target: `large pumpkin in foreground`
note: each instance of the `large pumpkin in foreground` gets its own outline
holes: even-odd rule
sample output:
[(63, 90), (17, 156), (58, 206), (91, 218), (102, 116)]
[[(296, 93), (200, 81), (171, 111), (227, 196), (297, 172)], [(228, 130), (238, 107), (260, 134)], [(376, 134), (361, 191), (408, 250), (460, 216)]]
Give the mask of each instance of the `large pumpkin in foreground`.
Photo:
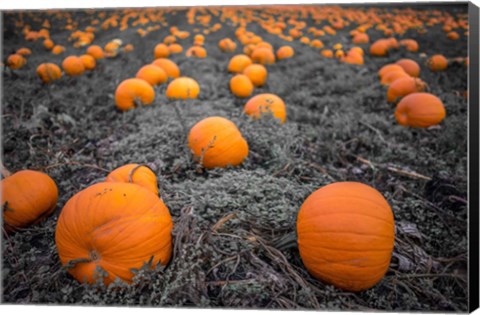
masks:
[(158, 196), (158, 185), (156, 175), (150, 168), (144, 165), (134, 164), (128, 164), (117, 168), (108, 174), (104, 182), (114, 182), (133, 183), (141, 186), (151, 191)]
[(1, 181), (1, 197), (3, 212), (3, 222), (7, 231), (12, 231), (20, 228), (24, 228), (41, 221), (52, 213), (56, 206), (58, 199), (58, 189), (53, 179), (45, 173), (29, 170), (22, 170), (11, 175)]
[(87, 188), (74, 195), (66, 204), (62, 211), (58, 220), (55, 238), (58, 252), (62, 265), (66, 266), (69, 273), (80, 282), (95, 283), (99, 276), (96, 269), (100, 268), (107, 273), (103, 281), (107, 286), (117, 278), (126, 282), (130, 283), (134, 275), (130, 269), (138, 269), (151, 260), (153, 266), (159, 264), (166, 265), (171, 257), (172, 246), (171, 230), (173, 225), (170, 214), (163, 201), (150, 191), (136, 184), (124, 183), (98, 183)]
[(227, 119), (220, 117), (208, 117), (195, 125), (191, 128), (188, 139), (188, 143), (196, 161), (200, 163), (206, 168), (225, 167), (229, 165), (234, 166), (241, 164), (248, 154), (248, 145), (240, 132), (234, 123)]
[(315, 277), (327, 283), (348, 291), (358, 292), (372, 287), (382, 279), (389, 266), (394, 245), (394, 219), (390, 206), (382, 195), (375, 189), (365, 184), (354, 182), (339, 182), (322, 187), (310, 195), (302, 205), (297, 218), (297, 226), (298, 246), (303, 263), (309, 272)]

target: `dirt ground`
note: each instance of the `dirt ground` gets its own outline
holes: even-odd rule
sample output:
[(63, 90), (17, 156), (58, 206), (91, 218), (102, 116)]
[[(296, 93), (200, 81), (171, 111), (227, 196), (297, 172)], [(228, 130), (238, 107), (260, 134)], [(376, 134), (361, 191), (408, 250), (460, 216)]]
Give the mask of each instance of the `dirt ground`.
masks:
[[(64, 78), (44, 87), (35, 75), (36, 65), (47, 61), (60, 64), (66, 55), (84, 53), (67, 43), (68, 32), (60, 25), (50, 31), (53, 40), (65, 43), (67, 53), (57, 56), (45, 51), (40, 42), (26, 42), (13, 24), (17, 13), (4, 14), (3, 58), (24, 45), (33, 51), (25, 67), (13, 73), (6, 68), (3, 72), (2, 128), (3, 161), (8, 170), (41, 169), (48, 173), (58, 184), (59, 198), (56, 212), (42, 223), (9, 235), (3, 233), (2, 254), (3, 304), (61, 304), (128, 305), (286, 309), (467, 311), (467, 101), (462, 94), (467, 88), (467, 67), (453, 62), (445, 72), (433, 73), (427, 69), (421, 55), (443, 54), (448, 58), (467, 56), (467, 38), (462, 32), (458, 41), (449, 41), (438, 24), (422, 35), (411, 29), (404, 37), (418, 40), (421, 50), (417, 53), (398, 50), (383, 58), (365, 56), (365, 65), (356, 66), (321, 57), (317, 50), (294, 40), (295, 57), (269, 66), (268, 84), (255, 90), (255, 94), (270, 92), (280, 96), (287, 105), (287, 122), (281, 125), (271, 118), (253, 121), (241, 113), (246, 100), (237, 99), (229, 92), (227, 65), (232, 53), (221, 53), (216, 44), (224, 37), (234, 38), (235, 28), (227, 25), (206, 38), (207, 59), (197, 59), (175, 54), (171, 59), (178, 64), (183, 75), (197, 79), (202, 89), (197, 101), (168, 101), (165, 96), (166, 85), (159, 86), (154, 104), (122, 113), (115, 108), (113, 94), (120, 81), (134, 76), (142, 65), (153, 61), (153, 47), (169, 34), (166, 27), (141, 38), (132, 28), (123, 32), (113, 29), (97, 33), (94, 44), (103, 45), (116, 37), (134, 45), (134, 52), (99, 62), (97, 69), (77, 78)], [(174, 255), (164, 270), (139, 270), (133, 285), (118, 283), (108, 288), (100, 284), (91, 287), (77, 283), (61, 266), (54, 241), (56, 221), (66, 201), (83, 188), (103, 180), (108, 171), (128, 163), (146, 163), (156, 172), (162, 197), (174, 218)], [(304, 268), (297, 249), (277, 250), (272, 243), (295, 230), (296, 214), (306, 197), (320, 187), (333, 182), (346, 180), (365, 183), (378, 189), (392, 206), (396, 225), (396, 241), (391, 265), (384, 279), (372, 289), (356, 294), (342, 291), (313, 278)], [(405, 128), (395, 123), (394, 105), (386, 103), (386, 89), (379, 84), (377, 72), (380, 67), (401, 58), (412, 58), (422, 65), (420, 77), (429, 85), (430, 92), (442, 98), (448, 117), (438, 126), (426, 129)], [(235, 168), (204, 170), (196, 166), (186, 145), (186, 130), (202, 119), (212, 115), (229, 118), (238, 126), (250, 146), (249, 156), (241, 166)], [(183, 9), (168, 14), (169, 25), (192, 32)], [(348, 27), (322, 40), (329, 47), (338, 42), (352, 46)], [(252, 24), (247, 27), (277, 48), (287, 43)], [(444, 12), (466, 14), (467, 5), (444, 7)], [(84, 26), (89, 20), (90, 14), (78, 11), (74, 16)], [(370, 29), (371, 42), (384, 36), (380, 31)], [(185, 49), (192, 44), (192, 36), (180, 42)], [(45, 12), (36, 12), (42, 19), (47, 16)], [(240, 44), (235, 54), (242, 52)]]

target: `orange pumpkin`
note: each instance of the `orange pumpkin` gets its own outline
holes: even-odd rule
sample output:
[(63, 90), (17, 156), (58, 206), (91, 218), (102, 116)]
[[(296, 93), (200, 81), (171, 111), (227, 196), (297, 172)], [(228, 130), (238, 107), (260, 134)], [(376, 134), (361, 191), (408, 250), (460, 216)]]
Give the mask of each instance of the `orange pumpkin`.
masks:
[(191, 150), (195, 160), (206, 168), (225, 167), (229, 165), (234, 166), (240, 165), (248, 155), (248, 145), (235, 124), (229, 120), (221, 117), (208, 117), (199, 122), (192, 127), (189, 133), (188, 140), (188, 145)]
[(253, 97), (245, 104), (244, 109), (244, 113), (248, 115), (256, 118), (260, 118), (263, 114), (267, 113), (271, 113), (273, 116), (281, 121), (281, 123), (284, 123), (286, 119), (286, 108), (284, 103), (282, 99), (276, 95), (272, 94), (264, 93), (266, 94), (260, 94)]
[(205, 48), (198, 46), (193, 46), (186, 51), (186, 55), (187, 57), (206, 58), (207, 56), (207, 52), (205, 49)]
[(2, 202), (4, 224), (7, 231), (12, 231), (20, 228), (24, 228), (41, 221), (51, 214), (56, 206), (58, 198), (58, 189), (53, 179), (46, 174), (41, 172), (29, 170), (25, 170), (14, 173), (2, 180), (1, 185), (2, 192), (1, 196)]
[(279, 48), (276, 53), (277, 59), (280, 60), (289, 58), (293, 57), (295, 53), (293, 48), (290, 46), (283, 46)]
[(422, 92), (426, 89), (426, 84), (421, 80), (417, 78), (413, 77), (401, 77), (393, 82), (389, 87), (387, 91), (387, 98), (388, 102), (394, 102), (398, 99), (403, 97), (409, 94), (417, 92)]
[(168, 45), (168, 49), (171, 55), (172, 54), (178, 54), (182, 52), (183, 51), (183, 47), (179, 44), (175, 43)]
[(158, 44), (157, 44), (154, 49), (154, 55), (155, 59), (164, 58), (165, 58), (169, 57), (170, 53), (168, 46), (162, 43)]
[(64, 52), (65, 51), (65, 47), (60, 45), (56, 45), (52, 48), (51, 52), (56, 55), (58, 55)]
[(225, 38), (221, 40), (220, 40), (218, 44), (218, 47), (224, 52), (231, 52), (235, 51), (236, 47), (236, 43), (229, 38)]
[(332, 50), (329, 49), (325, 49), (321, 51), (321, 55), (326, 58), (333, 58), (334, 55)]
[(243, 74), (238, 74), (231, 78), (230, 83), (230, 89), (233, 94), (238, 97), (243, 98), (250, 96), (253, 92), (254, 86), (249, 77)]
[(153, 64), (160, 67), (166, 72), (168, 77), (171, 78), (176, 78), (180, 76), (180, 70), (177, 65), (177, 64), (172, 61), (169, 59), (163, 58), (159, 58), (154, 61)]
[(407, 51), (413, 52), (417, 52), (419, 48), (418, 42), (416, 40), (410, 39), (404, 39), (399, 42), (400, 46), (401, 46), (405, 47)]
[(428, 93), (413, 93), (404, 97), (397, 105), (395, 113), (395, 118), (400, 125), (413, 127), (424, 128), (438, 124), (446, 117), (446, 112), (442, 101), (437, 97)]
[(402, 67), (406, 73), (413, 77), (419, 77), (420, 71), (420, 66), (414, 60), (408, 59), (401, 59), (397, 61), (396, 64)]
[[(76, 194), (66, 203), (59, 217), (56, 230), (55, 239), (58, 252), (62, 265), (68, 265), (67, 271), (78, 281), (93, 284), (98, 279), (102, 279), (107, 286), (117, 278), (130, 284), (134, 275), (131, 269), (139, 269), (149, 262), (154, 266), (158, 264), (166, 265), (170, 259), (172, 250), (171, 230), (173, 225), (169, 211), (160, 198), (148, 190), (136, 184), (112, 182), (103, 182), (92, 185)], [(96, 271), (99, 266), (106, 274), (104, 278)]]
[(28, 48), (24, 47), (19, 49), (16, 51), (16, 55), (17, 54), (24, 56), (28, 56), (32, 54), (32, 51)]
[(389, 44), (384, 40), (377, 40), (377, 41), (373, 43), (370, 47), (370, 53), (372, 56), (376, 56), (381, 57), (385, 56), (388, 54)]
[(139, 105), (148, 105), (152, 103), (155, 97), (155, 92), (152, 86), (146, 81), (141, 79), (135, 78), (125, 80), (120, 83), (115, 92), (115, 103), (118, 108), (123, 111), (132, 109)]
[(387, 201), (377, 190), (365, 184), (354, 182), (337, 182), (323, 187), (311, 194), (301, 206), (297, 219), (297, 226), (298, 246), (302, 261), (310, 274), (319, 279), (340, 289), (355, 292), (362, 291), (372, 287), (382, 279), (389, 267), (395, 239), (395, 229), (393, 213)]
[(438, 55), (434, 55), (428, 59), (427, 64), (431, 71), (435, 72), (444, 71), (448, 66), (448, 60), (442, 55), (436, 54)]
[(352, 43), (357, 44), (365, 44), (369, 43), (369, 36), (365, 33), (357, 33), (352, 40)]
[(96, 59), (92, 56), (88, 54), (86, 54), (79, 57), (81, 60), (86, 70), (93, 70), (96, 66)]
[(56, 64), (50, 63), (43, 63), (38, 66), (36, 70), (36, 73), (43, 83), (49, 83), (60, 78), (61, 78), (62, 74), (61, 75), (61, 70)]
[(102, 48), (100, 46), (96, 45), (92, 45), (88, 47), (86, 51), (87, 54), (90, 55), (97, 60), (104, 58), (104, 52)]
[(79, 57), (75, 56), (70, 56), (66, 58), (65, 58), (62, 64), (63, 71), (69, 76), (78, 76), (84, 73), (85, 69), (85, 67), (82, 61)]
[(406, 77), (410, 77), (407, 73), (403, 71), (403, 69), (400, 71), (391, 71), (385, 74), (381, 79), (381, 84), (385, 86), (387, 86), (391, 84), (396, 80), (400, 78)]
[(405, 72), (402, 66), (397, 64), (389, 64), (382, 66), (378, 72), (378, 74), (380, 78), (384, 77), (387, 73), (394, 71), (401, 71)]
[(243, 74), (247, 76), (251, 81), (253, 85), (259, 87), (264, 85), (267, 79), (268, 73), (267, 69), (262, 65), (260, 64), (251, 64), (244, 69)]
[(196, 81), (188, 77), (180, 77), (175, 79), (169, 84), (167, 88), (166, 93), (167, 98), (172, 99), (196, 99), (200, 91), (200, 87)]
[(152, 86), (161, 84), (165, 83), (168, 79), (167, 73), (160, 67), (154, 64), (150, 64), (142, 67), (136, 74), (136, 78), (142, 79), (149, 83)]
[(55, 45), (53, 41), (51, 39), (47, 38), (48, 39), (45, 39), (43, 43), (43, 47), (48, 50), (54, 49), (53, 48)]
[(11, 69), (14, 70), (22, 68), (27, 62), (27, 61), (22, 55), (18, 54), (11, 54), (7, 59), (6, 65)]
[(261, 48), (257, 48), (252, 52), (251, 56), (251, 60), (256, 63), (259, 63), (265, 65), (269, 65), (275, 63), (275, 56), (272, 50), (268, 48), (264, 47), (259, 47)]
[(252, 64), (252, 60), (247, 55), (239, 54), (241, 55), (236, 55), (230, 59), (228, 66), (228, 71), (231, 72), (242, 73), (247, 66), (251, 64)]
[(116, 182), (131, 183), (136, 184), (147, 189), (152, 192), (156, 195), (158, 195), (158, 188), (157, 179), (155, 173), (148, 167), (144, 165), (134, 164), (128, 164), (117, 168), (108, 174), (104, 182)]
[(447, 35), (447, 38), (451, 40), (458, 40), (459, 38), (459, 34), (457, 32), (453, 31), (451, 33), (450, 31)]

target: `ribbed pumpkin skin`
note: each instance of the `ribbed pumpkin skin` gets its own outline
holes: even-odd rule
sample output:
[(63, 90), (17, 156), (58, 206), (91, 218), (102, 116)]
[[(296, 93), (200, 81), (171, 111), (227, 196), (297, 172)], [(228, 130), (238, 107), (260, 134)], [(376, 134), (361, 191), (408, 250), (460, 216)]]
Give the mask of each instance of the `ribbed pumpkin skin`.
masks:
[(421, 80), (417, 78), (411, 77), (401, 77), (393, 82), (389, 87), (387, 91), (387, 102), (394, 102), (398, 99), (412, 93), (418, 92), (422, 92), (426, 89), (426, 84)]
[(52, 213), (56, 206), (58, 199), (58, 189), (54, 181), (46, 174), (41, 172), (29, 170), (22, 170), (6, 178), (1, 181), (2, 196), (3, 218), (6, 230), (11, 231), (17, 228), (23, 228), (39, 222)]
[(404, 97), (397, 105), (395, 113), (395, 118), (400, 125), (420, 128), (424, 128), (438, 124), (446, 117), (446, 112), (442, 102), (438, 97), (428, 93), (413, 93)]
[(322, 187), (310, 195), (302, 205), (297, 218), (297, 231), (299, 251), (303, 262), (308, 271), (315, 277), (325, 282), (347, 291), (358, 292), (372, 287), (382, 279), (389, 266), (394, 244), (394, 218), (390, 206), (381, 194), (376, 190), (364, 184), (355, 182), (339, 182)]
[(158, 195), (158, 185), (156, 176), (151, 169), (145, 166), (139, 166), (139, 164), (128, 164), (117, 168), (108, 174), (104, 182), (117, 182), (130, 183), (130, 174), (132, 174), (131, 178), (133, 183), (141, 186), (145, 188)]
[[(229, 165), (235, 166), (241, 164), (248, 155), (248, 145), (235, 124), (229, 120), (221, 117), (209, 117), (195, 124), (190, 131), (188, 139), (189, 147), (193, 154), (195, 159), (199, 162), (206, 168), (225, 167)], [(204, 152), (202, 161), (202, 152)]]
[(167, 264), (171, 256), (172, 246), (171, 230), (173, 225), (169, 211), (159, 197), (141, 186), (127, 183), (98, 183), (87, 188), (74, 195), (66, 204), (62, 211), (58, 220), (55, 238), (59, 255), (62, 265), (81, 259), (90, 260), (85, 262), (71, 263), (73, 267), (68, 269), (69, 273), (80, 282), (94, 283), (97, 279), (96, 270), (97, 265), (109, 274), (103, 280), (107, 286), (117, 278), (130, 283), (134, 274), (129, 270), (132, 268), (139, 269), (153, 257), (154, 266), (159, 262), (163, 265)]
[(180, 77), (175, 79), (169, 84), (167, 88), (166, 93), (167, 98), (172, 99), (196, 99), (200, 91), (200, 87), (198, 83), (194, 79), (186, 77)]

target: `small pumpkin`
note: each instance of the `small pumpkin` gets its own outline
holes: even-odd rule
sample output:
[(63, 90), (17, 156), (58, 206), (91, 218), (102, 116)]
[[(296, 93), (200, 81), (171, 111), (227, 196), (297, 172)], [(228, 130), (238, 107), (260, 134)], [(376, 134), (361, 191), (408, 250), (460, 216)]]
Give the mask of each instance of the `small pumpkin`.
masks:
[(44, 83), (49, 83), (58, 79), (62, 76), (61, 70), (56, 64), (50, 63), (43, 63), (38, 66), (36, 70), (37, 75), (41, 80)]
[(407, 126), (419, 128), (424, 128), (439, 124), (446, 116), (446, 112), (442, 101), (437, 97), (429, 93), (420, 92), (422, 93), (413, 93), (406, 96), (398, 103), (395, 112), (395, 117), (398, 123), (403, 126)]
[(253, 97), (245, 104), (244, 109), (244, 113), (248, 115), (256, 118), (260, 118), (263, 114), (267, 113), (271, 113), (273, 116), (281, 121), (281, 123), (284, 123), (286, 119), (286, 109), (285, 104), (281, 98), (273, 94), (266, 93), (264, 94), (260, 94)]
[(155, 92), (152, 86), (146, 81), (141, 79), (135, 78), (125, 80), (120, 83), (115, 92), (115, 103), (118, 109), (123, 111), (132, 109), (139, 105), (148, 105), (152, 103), (155, 97)]
[(56, 45), (52, 48), (51, 52), (56, 55), (63, 54), (61, 53), (65, 52), (65, 47), (60, 45)]
[(275, 56), (272, 50), (266, 47), (259, 47), (261, 48), (257, 48), (252, 52), (251, 56), (251, 60), (256, 63), (259, 63), (265, 65), (269, 65), (275, 63)]
[[(170, 259), (172, 250), (172, 243), (171, 232), (173, 223), (168, 209), (160, 198), (147, 189), (135, 184), (116, 182), (103, 182), (92, 185), (76, 194), (66, 203), (59, 217), (56, 229), (55, 240), (61, 264), (70, 267), (66, 269), (77, 281), (93, 284), (100, 278), (107, 285), (118, 279), (131, 284), (133, 276), (132, 269), (140, 269), (147, 263), (151, 262), (151, 266), (166, 265)], [(97, 268), (101, 268), (106, 273), (105, 277), (97, 273)]]
[(136, 74), (136, 78), (142, 79), (149, 83), (151, 86), (162, 84), (166, 82), (167, 82), (168, 78), (167, 73), (160, 67), (154, 64), (150, 64), (142, 67)]
[(396, 80), (400, 78), (409, 77), (411, 77), (402, 69), (401, 71), (397, 70), (398, 71), (390, 71), (385, 74), (381, 79), (381, 84), (385, 86), (387, 86), (391, 84)]
[(105, 58), (104, 57), (104, 53), (103, 48), (97, 45), (92, 45), (88, 47), (86, 51), (87, 54), (90, 55), (97, 60)]
[(53, 41), (49, 38), (48, 38), (43, 41), (43, 47), (47, 50), (52, 50), (55, 45)]
[(231, 52), (235, 51), (237, 45), (236, 44), (236, 43), (229, 38), (225, 38), (221, 40), (220, 40), (218, 44), (218, 47), (224, 52)]
[(240, 55), (236, 55), (231, 58), (228, 65), (228, 70), (229, 72), (242, 73), (247, 66), (253, 63), (251, 59), (247, 55), (241, 54)]
[(205, 48), (198, 46), (195, 46), (191, 47), (187, 50), (185, 55), (188, 57), (205, 58), (207, 57), (207, 52)]
[(276, 53), (277, 59), (280, 60), (291, 58), (293, 57), (295, 53), (293, 48), (290, 46), (283, 46), (279, 48)]
[(85, 67), (82, 61), (79, 57), (75, 56), (69, 56), (63, 60), (62, 65), (63, 71), (69, 76), (78, 76), (84, 73), (85, 69)]
[(206, 168), (227, 167), (228, 165), (235, 166), (240, 165), (248, 155), (248, 145), (240, 132), (234, 123), (224, 117), (215, 117), (206, 118), (194, 125), (189, 132), (188, 141), (188, 145), (191, 150), (195, 160)]
[(370, 55), (374, 56), (381, 57), (388, 55), (389, 45), (385, 40), (376, 40), (370, 47)]
[(405, 72), (402, 66), (397, 64), (388, 64), (383, 66), (382, 67), (378, 72), (380, 79), (385, 76), (388, 72), (397, 71), (403, 71)]
[(16, 55), (17, 54), (24, 56), (28, 56), (32, 54), (32, 52), (29, 48), (23, 47), (19, 49), (16, 51)]
[(187, 77), (180, 77), (175, 79), (169, 84), (167, 88), (166, 93), (167, 98), (172, 99), (196, 99), (200, 91), (200, 87), (198, 83), (194, 79)]
[(232, 93), (236, 96), (240, 98), (244, 98), (250, 96), (253, 92), (254, 86), (252, 82), (249, 78), (249, 77), (243, 74), (238, 74), (231, 78), (230, 83), (230, 89)]
[(157, 44), (154, 49), (154, 55), (155, 59), (164, 58), (165, 58), (169, 57), (170, 53), (168, 46), (163, 43), (159, 43), (161, 44)]
[(333, 58), (334, 55), (332, 50), (329, 49), (325, 49), (321, 51), (321, 55), (326, 58)]
[(11, 175), (2, 180), (1, 185), (2, 192), (1, 196), (3, 211), (3, 219), (5, 227), (7, 231), (13, 231), (20, 228), (24, 228), (41, 221), (51, 214), (55, 208), (58, 200), (58, 189), (53, 179), (45, 173), (31, 170), (22, 170)]
[(92, 56), (88, 54), (85, 54), (79, 57), (81, 60), (86, 70), (93, 70), (96, 66), (96, 59)]
[(418, 63), (411, 59), (401, 59), (394, 63), (402, 67), (406, 73), (413, 77), (419, 77), (420, 71), (420, 67), (418, 64)]
[(423, 92), (426, 88), (426, 84), (421, 80), (417, 78), (413, 77), (401, 77), (393, 82), (389, 87), (387, 91), (387, 98), (388, 102), (394, 102), (399, 99), (409, 94), (417, 92)]
[(262, 65), (260, 64), (251, 64), (244, 69), (243, 74), (247, 76), (251, 81), (253, 85), (259, 87), (264, 85), (267, 79), (268, 73), (267, 69)]
[(14, 70), (22, 68), (27, 62), (27, 61), (22, 55), (18, 54), (11, 54), (7, 59), (6, 65), (11, 69)]
[(307, 270), (315, 277), (340, 289), (355, 292), (362, 291), (372, 287), (380, 281), (388, 270), (393, 250), (395, 237), (395, 229), (393, 213), (388, 203), (380, 192), (370, 186), (356, 182), (337, 182), (323, 187), (312, 193), (303, 203), (297, 217), (297, 226), (298, 246), (301, 258)]
[(158, 187), (157, 178), (154, 172), (148, 167), (144, 165), (134, 164), (128, 164), (117, 168), (109, 173), (106, 178), (104, 182), (116, 182), (131, 183), (136, 184), (147, 189), (152, 192), (156, 195), (158, 195)]
[(179, 44), (175, 43), (171, 44), (168, 47), (170, 54), (178, 54), (182, 52), (183, 51), (183, 47)]
[(180, 70), (176, 63), (172, 61), (169, 59), (163, 58), (159, 58), (154, 61), (153, 64), (160, 67), (166, 72), (168, 77), (171, 78), (176, 78), (180, 76)]
[(369, 36), (365, 33), (359, 33), (355, 35), (352, 40), (352, 43), (357, 44), (365, 44), (369, 43)]
[(412, 52), (417, 52), (419, 49), (419, 45), (417, 41), (412, 39), (404, 39), (399, 42), (400, 46), (401, 46), (405, 47), (406, 50)]
[(442, 55), (438, 54), (432, 56), (428, 59), (427, 64), (431, 71), (433, 72), (437, 72), (444, 71), (448, 66), (448, 60)]

